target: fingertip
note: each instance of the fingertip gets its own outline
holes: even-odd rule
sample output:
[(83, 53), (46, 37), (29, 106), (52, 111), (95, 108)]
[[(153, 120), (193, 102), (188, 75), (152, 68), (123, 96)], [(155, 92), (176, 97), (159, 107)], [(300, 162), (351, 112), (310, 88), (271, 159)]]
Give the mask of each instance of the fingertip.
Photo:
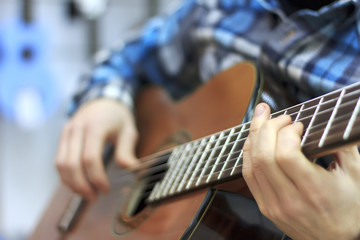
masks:
[(267, 104), (265, 103), (260, 103), (255, 107), (254, 116), (254, 117), (258, 117), (263, 115), (267, 110), (269, 108)]
[(94, 202), (96, 200), (97, 196), (94, 192), (93, 194), (87, 194), (82, 196), (86, 199), (86, 200), (90, 202)]
[(126, 155), (122, 154), (124, 155), (118, 155), (116, 158), (116, 162), (122, 167), (127, 168), (132, 167), (138, 164), (139, 163), (138, 159), (134, 156), (130, 155)]
[(108, 180), (106, 178), (106, 182), (105, 180), (101, 185), (99, 189), (101, 192), (101, 193), (105, 194), (109, 192), (110, 190), (110, 185)]
[(94, 201), (97, 197), (97, 195), (95, 191), (91, 186), (87, 184), (77, 185), (73, 184), (73, 182), (64, 182), (67, 187), (74, 193), (78, 194), (79, 195), (83, 198), (88, 201)]
[(293, 127), (294, 125), (295, 130), (296, 129), (298, 133), (302, 133), (304, 129), (304, 124), (301, 122), (294, 122)]
[(97, 193), (93, 187), (89, 185), (85, 187), (78, 191), (80, 195), (84, 196), (83, 197), (89, 201), (95, 201), (97, 197)]

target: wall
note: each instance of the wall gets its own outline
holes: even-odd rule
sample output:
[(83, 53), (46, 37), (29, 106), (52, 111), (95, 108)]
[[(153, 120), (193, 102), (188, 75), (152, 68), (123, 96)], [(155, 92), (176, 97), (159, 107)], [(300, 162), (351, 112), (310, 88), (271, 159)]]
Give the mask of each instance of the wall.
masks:
[[(70, 20), (66, 13), (66, 0), (33, 0), (36, 15), (37, 23), (41, 25), (46, 34), (48, 58), (46, 62), (46, 66), (58, 86), (59, 93), (61, 97), (60, 105), (50, 119), (35, 128), (25, 129), (0, 116), (0, 235), (7, 239), (24, 239), (34, 226), (40, 216), (59, 181), (53, 162), (61, 129), (66, 119), (66, 107), (76, 85), (77, 80), (86, 67), (89, 58), (88, 45), (88, 26), (84, 20)], [(111, 0), (106, 13), (99, 20), (99, 45), (103, 47), (110, 47), (142, 24), (153, 12), (165, 12), (175, 6), (177, 1), (159, 1), (158, 5), (153, 5), (156, 0)], [(0, 0), (0, 25), (18, 14), (19, 1), (7, 0)]]

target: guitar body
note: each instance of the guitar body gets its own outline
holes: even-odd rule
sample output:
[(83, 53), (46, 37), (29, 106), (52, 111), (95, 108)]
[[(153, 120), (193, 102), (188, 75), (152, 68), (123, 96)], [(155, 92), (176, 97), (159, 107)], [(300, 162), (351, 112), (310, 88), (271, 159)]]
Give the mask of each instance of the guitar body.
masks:
[[(158, 240), (181, 239), (245, 239), (258, 240), (283, 239), (283, 234), (269, 221), (261, 215), (243, 180), (238, 179), (205, 189), (196, 191), (155, 204), (144, 207), (136, 213), (129, 213), (137, 186), (137, 175), (131, 175), (111, 162), (108, 167), (108, 174), (111, 184), (111, 190), (109, 194), (99, 196), (95, 202), (86, 204), (70, 230), (58, 231), (58, 225), (67, 210), (73, 194), (63, 186), (59, 188), (30, 239), (35, 240), (41, 240), (64, 239), (68, 240), (99, 239), (154, 239)], [(178, 102), (173, 102), (164, 91), (155, 87), (148, 89), (140, 95), (137, 101), (138, 126), (140, 133), (140, 141), (138, 145), (138, 153), (141, 158), (162, 149), (160, 156), (171, 151), (171, 145), (203, 137), (239, 124), (249, 113), (248, 108), (254, 105), (259, 89), (258, 76), (254, 66), (249, 63), (244, 63), (235, 66), (218, 75), (190, 96)]]

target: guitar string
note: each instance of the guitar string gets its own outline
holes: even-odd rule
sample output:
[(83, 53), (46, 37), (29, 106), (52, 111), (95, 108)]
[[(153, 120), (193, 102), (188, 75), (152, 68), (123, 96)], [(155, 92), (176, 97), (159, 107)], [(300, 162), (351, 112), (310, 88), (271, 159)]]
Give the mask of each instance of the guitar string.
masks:
[[(224, 154), (222, 157), (223, 158), (227, 157), (229, 154), (233, 154), (234, 155), (239, 153), (240, 156), (241, 153), (243, 144), (239, 145), (241, 146), (241, 150), (237, 151), (233, 153)], [(224, 163), (225, 162), (222, 161), (218, 162), (218, 164), (209, 165), (206, 169), (215, 167), (216, 165), (220, 165)], [(216, 157), (214, 158), (209, 159), (206, 161), (211, 161), (213, 162), (218, 158)], [(313, 142), (309, 142), (307, 145), (303, 145), (306, 146), (313, 145)], [(230, 168), (224, 169), (224, 171), (230, 170), (230, 169), (235, 167), (237, 166), (233, 166)], [(342, 124), (340, 121), (339, 124), (334, 125), (336, 126), (340, 124)], [(235, 159), (236, 161), (238, 157), (235, 157)], [(345, 118), (343, 115), (342, 118)], [(323, 123), (322, 125), (324, 125)], [(233, 158), (232, 160), (234, 160)]]
[[(216, 175), (216, 173), (223, 172), (224, 170), (221, 170), (221, 171), (213, 173), (210, 172), (210, 173), (206, 175), (200, 176), (197, 178), (193, 179), (192, 183), (198, 182), (198, 179), (206, 179), (206, 183), (208, 183), (208, 176), (209, 178), (210, 174), (212, 175)], [(241, 168), (242, 166), (242, 164), (241, 164), (237, 166), (233, 165), (235, 166), (230, 167), (232, 168), (225, 169), (225, 171), (229, 170), (233, 171), (234, 168)], [(201, 180), (200, 183), (195, 185), (196, 186), (199, 185), (199, 186), (203, 184), (205, 183)], [(242, 155), (239, 155), (241, 156), (235, 158), (235, 160), (238, 160), (238, 158), (242, 159)], [(337, 122), (338, 122), (343, 125), (343, 122), (338, 120)], [(320, 126), (319, 125), (319, 124), (315, 126), (315, 128)], [(186, 182), (190, 183), (189, 182), (188, 180), (185, 180), (185, 184)], [(344, 116), (340, 119), (344, 119), (345, 118)], [(194, 184), (192, 184), (191, 187), (194, 186)], [(181, 184), (183, 181), (180, 182), (180, 183)], [(204, 172), (204, 171), (205, 170), (201, 171)], [(320, 124), (323, 125), (325, 124)], [(209, 168), (211, 167), (210, 165)], [(339, 125), (338, 123), (337, 125)], [(191, 180), (190, 178), (189, 180)]]
[[(132, 168), (134, 169), (129, 169), (129, 171), (134, 172), (140, 171), (146, 169), (146, 168), (143, 163), (148, 163), (149, 166), (150, 162), (155, 162), (159, 161), (159, 159), (152, 156), (149, 156), (142, 159), (142, 163), (137, 167)], [(277, 115), (285, 113), (290, 110), (307, 103), (311, 103), (317, 99), (313, 99), (313, 100), (294, 106), (291, 108), (285, 109), (281, 111), (271, 114), (271, 116)], [(297, 115), (301, 112), (304, 112), (312, 109), (316, 107), (317, 106), (310, 106), (310, 107), (303, 109), (300, 110), (291, 114), (290, 115), (290, 116)], [(334, 97), (336, 98), (323, 102), (322, 104), (319, 104), (319, 106), (326, 105), (335, 100), (336, 100), (337, 96)], [(325, 112), (331, 111), (331, 109), (326, 109), (326, 110), (318, 112), (318, 116), (324, 113)], [(238, 126), (234, 127), (234, 129), (242, 127), (244, 125), (248, 125), (251, 123), (249, 122)], [(245, 132), (241, 132), (239, 133), (247, 136), (246, 132), (250, 129), (246, 127)], [(309, 115), (304, 118), (296, 120), (300, 122), (307, 118), (312, 117)], [(355, 94), (352, 92), (349, 94), (345, 94), (344, 97), (348, 97)], [(319, 123), (321, 124), (315, 125), (311, 128), (314, 128), (321, 126), (319, 125), (324, 125), (324, 123)], [(236, 133), (231, 136), (230, 135), (223, 137), (226, 138), (231, 137), (234, 135), (239, 134), (237, 131)], [(240, 142), (244, 141), (247, 138), (244, 138), (237, 140), (237, 142), (241, 141)], [(218, 146), (218, 148), (225, 147), (223, 146)], [(236, 142), (231, 142), (231, 144), (235, 144)], [(229, 129), (225, 131), (229, 131), (232, 129)], [(213, 149), (212, 149), (208, 151), (213, 151)], [(336, 95), (337, 94), (335, 93), (332, 95)], [(202, 146), (209, 144), (207, 143)], [(349, 102), (346, 103), (349, 104)]]
[[(184, 181), (184, 174), (180, 175), (180, 179), (182, 180), (177, 183), (177, 189), (180, 185), (181, 184), (186, 186), (192, 179), (191, 183), (194, 183), (188, 188), (190, 189), (194, 187), (200, 186), (204, 184), (211, 184), (214, 180), (207, 181), (209, 176), (219, 176), (219, 174), (223, 174), (227, 172), (234, 171), (232, 170), (242, 168), (243, 164), (242, 162), (243, 158), (242, 153), (241, 155), (242, 149), (239, 150), (228, 154), (223, 156), (223, 158), (227, 158), (227, 156), (231, 154), (233, 158), (230, 158), (224, 161), (220, 161), (217, 165), (220, 165), (221, 166), (225, 161), (227, 166), (228, 164), (230, 167), (216, 171), (212, 172), (214, 173), (209, 173), (202, 176), (196, 176), (195, 178), (191, 179), (185, 179)], [(160, 180), (163, 175), (161, 174), (158, 174), (154, 175), (150, 175), (145, 178), (141, 179), (146, 180), (150, 179), (150, 181), (156, 180)], [(227, 177), (231, 177), (239, 175), (241, 173), (237, 173), (232, 175), (231, 174), (221, 178), (222, 179), (226, 179)], [(240, 164), (235, 166), (234, 162), (239, 160), (240, 158)], [(204, 181), (200, 181), (200, 183), (198, 184), (195, 183), (199, 180), (197, 179), (204, 179)], [(207, 168), (212, 168), (215, 164), (211, 165)], [(206, 161), (210, 161), (214, 159), (210, 159)], [(162, 169), (164, 170), (167, 168), (165, 167)], [(153, 182), (152, 186), (156, 184), (154, 183)], [(148, 192), (143, 193), (146, 195), (147, 193)], [(186, 169), (188, 170), (186, 171), (190, 170), (192, 169)], [(187, 190), (189, 189), (185, 189), (183, 190)], [(178, 177), (178, 174), (177, 176), (174, 177)]]
[[(232, 166), (218, 171), (214, 171), (212, 174), (211, 172), (202, 176), (198, 176), (192, 179), (186, 179), (182, 178), (186, 175), (180, 175), (180, 177), (181, 181), (177, 182), (177, 186), (175, 185), (176, 189), (173, 193), (179, 193), (190, 190), (191, 189), (195, 187), (200, 187), (205, 184), (205, 185), (210, 184), (214, 182), (214, 178), (213, 180), (211, 180), (211, 176), (215, 176), (215, 177), (219, 176), (219, 172), (221, 174), (232, 171), (235, 169), (239, 169), (240, 167), (242, 170), (243, 165), (242, 163), (243, 157), (241, 153), (242, 149), (232, 153), (228, 153), (235, 157), (225, 160), (226, 164)], [(185, 189), (181, 188), (179, 192), (179, 188), (180, 184), (184, 186), (187, 186), (191, 180), (192, 185)], [(221, 179), (224, 179), (238, 175), (242, 173), (236, 172), (238, 173), (234, 174), (227, 175)], [(146, 197), (151, 193), (152, 189), (143, 193), (143, 196)], [(232, 162), (240, 160), (240, 165), (236, 165)], [(205, 168), (205, 173), (207, 168), (212, 168), (216, 164), (208, 166), (209, 167)], [(224, 163), (224, 161), (220, 161), (217, 165), (220, 165)], [(168, 194), (166, 195), (160, 198), (166, 197), (173, 194)], [(209, 159), (206, 161), (212, 161), (215, 159)], [(225, 155), (221, 158), (226, 158), (227, 155)], [(155, 179), (156, 179), (156, 176), (150, 176)], [(197, 184), (198, 180), (198, 179), (202, 180)], [(156, 184), (154, 183), (149, 186), (153, 186)], [(174, 184), (170, 184), (171, 188)], [(340, 125), (343, 122), (339, 121)], [(208, 181), (209, 176), (210, 177), (210, 181)], [(343, 117), (341, 118), (345, 118), (347, 117)], [(178, 178), (178, 176), (174, 177)], [(162, 178), (158, 178), (159, 180)], [(166, 190), (169, 191), (170, 187), (169, 189)]]
[[(241, 143), (245, 141), (247, 139), (245, 138), (241, 138), (241, 139), (227, 143), (228, 144), (218, 145), (217, 147), (213, 148), (211, 148), (203, 152), (203, 154), (207, 154), (213, 151), (216, 151), (222, 149), (222, 148), (230, 146), (230, 147), (239, 142)], [(218, 141), (221, 140), (221, 141), (225, 140), (229, 137), (237, 136), (240, 133), (236, 133), (231, 135), (225, 136), (223, 138), (219, 138), (217, 141), (216, 139), (210, 142), (202, 143), (192, 146), (197, 148), (201, 147), (205, 147), (208, 144), (214, 144)], [(326, 125), (326, 122), (320, 122), (322, 123), (313, 126), (313, 129), (320, 128), (325, 125)], [(312, 134), (308, 135), (311, 137), (312, 135), (316, 135), (322, 130), (316, 130), (318, 131), (313, 131)], [(342, 115), (339, 119), (343, 120), (348, 115)], [(242, 135), (247, 135), (248, 130), (244, 132), (241, 132)], [(313, 144), (313, 142), (311, 142), (306, 144), (302, 147), (305, 147), (311, 144)], [(190, 156), (190, 158), (194, 157), (195, 154), (191, 155), (185, 157), (189, 158)], [(339, 125), (336, 121), (334, 126), (338, 126)], [(194, 148), (191, 148), (191, 149), (187, 151), (190, 151)], [(210, 159), (208, 160), (212, 160), (214, 159)], [(242, 143), (241, 146), (243, 145)], [(208, 166), (211, 167), (213, 166)]]
[[(218, 139), (211, 142), (200, 143), (197, 147), (205, 147), (208, 143), (213, 144), (217, 142), (217, 141), (221, 141), (226, 140), (226, 138), (237, 136), (239, 134), (246, 136), (236, 141), (241, 142), (245, 140), (248, 135), (248, 132), (249, 128), (246, 128), (245, 131), (239, 132), (241, 133), (235, 131), (235, 133), (231, 135), (230, 134)], [(320, 128), (325, 125), (326, 125), (326, 122), (324, 121), (311, 127), (312, 130), (315, 129)], [(332, 110), (331, 109), (327, 109), (319, 112), (318, 115), (320, 117), (325, 113), (332, 112)], [(302, 122), (307, 119), (312, 117), (313, 116), (309, 115), (304, 118), (299, 119), (296, 121), (292, 121), (292, 123), (297, 122)], [(308, 135), (309, 138), (315, 135), (315, 136), (319, 133), (319, 129), (318, 131), (313, 131)], [(342, 116), (337, 118), (337, 122), (341, 117), (341, 120), (345, 118), (348, 115)], [(204, 152), (205, 153), (212, 151), (214, 151), (214, 148), (210, 148), (210, 149)], [(291, 114), (290, 115), (290, 116), (297, 115), (301, 112), (296, 112)], [(217, 145), (219, 146), (215, 147), (219, 149), (224, 147), (224, 145)], [(236, 142), (229, 142), (228, 145), (232, 145), (236, 143)], [(300, 111), (302, 112), (311, 109), (309, 108), (307, 109)], [(242, 127), (242, 125), (234, 128), (234, 129)], [(304, 147), (308, 146), (307, 145), (306, 143), (303, 147)], [(352, 104), (350, 103), (346, 103), (347, 105)], [(231, 130), (227, 130), (225, 131), (229, 131)], [(326, 104), (325, 102), (323, 105)], [(315, 107), (310, 107), (313, 108)], [(250, 123), (245, 123), (248, 124)]]
[[(129, 168), (129, 171), (134, 172), (135, 172), (147, 169), (146, 165), (159, 161), (159, 159), (154, 157), (153, 155), (160, 155), (158, 154), (153, 154), (141, 159), (141, 164), (132, 168), (133, 169)], [(234, 134), (223, 137), (221, 140), (224, 140), (225, 138), (237, 136), (237, 134), (247, 135), (249, 128), (246, 128), (245, 131), (240, 132), (240, 133), (235, 130)], [(290, 114), (290, 116), (296, 115), (300, 113), (308, 110), (312, 108), (314, 108), (314, 106), (309, 107), (309, 108)], [(228, 143), (228, 145), (232, 145), (237, 143), (238, 142), (242, 142), (246, 140), (246, 138), (242, 138), (238, 140)], [(322, 126), (327, 123), (323, 122), (322, 123), (312, 126), (312, 129)], [(244, 125), (250, 125), (250, 121), (241, 125), (234, 127), (234, 129), (240, 128)], [(326, 110), (318, 112), (318, 116), (324, 113), (325, 112), (331, 111), (331, 109), (326, 109)], [(309, 115), (304, 118), (296, 120), (300, 122), (307, 118), (311, 117), (313, 116)], [(209, 143), (201, 143), (196, 147), (204, 147), (204, 146)], [(216, 148), (223, 148), (224, 146), (225, 145), (221, 145)], [(334, 99), (330, 99), (332, 100), (323, 103), (322, 105), (324, 105)], [(212, 151), (215, 149), (211, 149), (205, 152), (203, 153), (207, 152)], [(280, 113), (282, 112), (286, 112), (286, 108), (285, 110), (280, 111)], [(200, 141), (202, 139), (199, 139), (192, 142)], [(317, 131), (313, 133), (313, 135), (318, 133), (318, 131)], [(271, 115), (279, 114), (279, 112), (275, 113)], [(232, 129), (229, 129), (223, 132), (229, 131)], [(303, 147), (307, 146), (306, 143)], [(204, 139), (208, 137), (210, 136), (203, 138)], [(194, 156), (190, 156), (188, 157), (192, 157)], [(312, 141), (311, 143), (308, 144), (312, 144)]]
[[(219, 171), (211, 173), (211, 171), (209, 174), (201, 176), (198, 176), (193, 179), (192, 178), (192, 183), (196, 183), (200, 178), (206, 180), (204, 183), (204, 181), (200, 181), (199, 184), (197, 184), (194, 186), (194, 184), (193, 184), (188, 188), (190, 189), (193, 187), (195, 187), (203, 185), (205, 182), (205, 184), (212, 183), (212, 181), (207, 181), (209, 176), (217, 175), (217, 173), (223, 173), (227, 171), (233, 171), (235, 167), (236, 168), (242, 168), (243, 164), (242, 165), (242, 160), (243, 158), (241, 154), (240, 155), (230, 159), (231, 160), (226, 163), (229, 164), (227, 163), (233, 164), (230, 162), (236, 161), (240, 158), (241, 160), (239, 165), (235, 166), (235, 163), (232, 167), (224, 169), (223, 169)], [(188, 185), (190, 179), (183, 181), (185, 180), (181, 179), (185, 175), (180, 175), (180, 177), (181, 181), (178, 182), (178, 184)], [(147, 197), (151, 193), (152, 189), (148, 191), (143, 193), (143, 195)], [(150, 177), (156, 180), (160, 180), (162, 179), (158, 177), (155, 175), (150, 176)], [(233, 154), (233, 155), (242, 151), (242, 148), (241, 150), (231, 154)], [(241, 172), (234, 175), (230, 175), (227, 177), (234, 176), (235, 176), (241, 173)], [(170, 187), (172, 187), (172, 184), (170, 184)], [(152, 185), (153, 185), (156, 183), (154, 182)], [(211, 166), (207, 167), (210, 168)], [(169, 187), (168, 192), (170, 189)], [(179, 188), (179, 186), (176, 187)], [(178, 191), (178, 190), (179, 189), (175, 190)], [(159, 160), (154, 160), (157, 161)], [(224, 162), (219, 162), (222, 163)], [(178, 177), (177, 175), (176, 178)]]

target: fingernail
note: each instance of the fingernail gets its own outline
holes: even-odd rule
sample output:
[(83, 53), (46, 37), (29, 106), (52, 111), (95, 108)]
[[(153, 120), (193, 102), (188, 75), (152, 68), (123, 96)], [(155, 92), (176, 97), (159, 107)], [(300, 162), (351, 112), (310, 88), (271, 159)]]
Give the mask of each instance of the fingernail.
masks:
[(265, 108), (263, 104), (258, 104), (255, 109), (254, 116), (261, 116), (264, 112)]

